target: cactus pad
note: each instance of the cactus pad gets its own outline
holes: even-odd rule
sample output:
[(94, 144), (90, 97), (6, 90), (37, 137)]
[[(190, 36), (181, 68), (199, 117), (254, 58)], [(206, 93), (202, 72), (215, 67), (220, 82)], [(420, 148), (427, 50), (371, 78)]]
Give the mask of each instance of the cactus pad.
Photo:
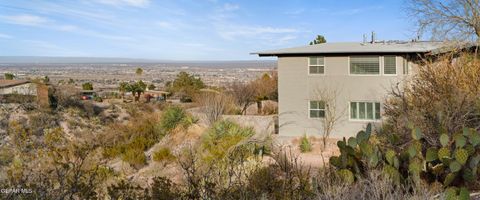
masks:
[(468, 157), (468, 153), (467, 150), (463, 149), (457, 149), (454, 154), (455, 155), (455, 159), (462, 165), (465, 165), (467, 161), (469, 156)]
[(438, 158), (438, 153), (437, 149), (433, 148), (429, 148), (428, 150), (427, 148), (426, 156), (426, 160), (427, 162), (431, 162), (437, 160)]
[(461, 148), (465, 146), (466, 142), (466, 138), (462, 135), (459, 134), (454, 137), (455, 141), (455, 144), (457, 148)]
[(396, 183), (400, 183), (401, 178), (401, 174), (399, 173), (397, 169), (389, 165), (385, 165), (385, 167), (383, 169), (384, 174), (389, 178)]
[(385, 154), (385, 158), (390, 165), (394, 165), (394, 159), (396, 155), (395, 151), (391, 150), (390, 148)]
[(445, 147), (449, 144), (449, 140), (450, 140), (448, 135), (446, 134), (441, 134), (440, 138), (440, 142), (443, 147)]
[(457, 161), (453, 161), (449, 164), (449, 168), (451, 172), (456, 172), (460, 171), (462, 167), (460, 163)]
[(342, 169), (337, 172), (341, 179), (345, 182), (349, 184), (352, 184), (354, 181), (354, 176), (352, 172), (350, 170), (346, 169)]
[(442, 148), (440, 148), (438, 152), (438, 158), (441, 159), (446, 157), (450, 157), (450, 150), (448, 148), (444, 147)]
[(456, 174), (454, 173), (449, 173), (445, 178), (444, 182), (444, 186), (449, 186), (454, 180), (456, 176)]

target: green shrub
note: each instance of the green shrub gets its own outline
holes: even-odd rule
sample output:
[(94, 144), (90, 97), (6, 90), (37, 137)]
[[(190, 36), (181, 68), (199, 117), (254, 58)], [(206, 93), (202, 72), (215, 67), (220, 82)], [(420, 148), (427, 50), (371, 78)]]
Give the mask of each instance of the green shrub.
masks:
[(198, 122), (199, 119), (193, 116), (189, 115), (188, 115), (184, 117), (180, 123), (180, 124), (183, 129), (187, 129), (192, 125)]
[(300, 144), (300, 151), (303, 153), (307, 152), (311, 152), (312, 150), (312, 145), (308, 137), (306, 136), (308, 135), (304, 135), (301, 139)]
[(245, 128), (240, 126), (239, 125), (227, 120), (216, 122), (206, 133), (202, 139), (202, 146), (203, 150), (207, 153), (206, 160), (215, 160), (223, 158), (230, 150), (230, 149), (238, 144), (242, 141), (254, 135), (255, 133), (252, 127)]
[(162, 119), (160, 124), (161, 128), (168, 132), (172, 130), (177, 127), (177, 125), (181, 123), (187, 115), (185, 111), (181, 108), (177, 106), (173, 106), (168, 108), (163, 112), (162, 117)]
[(175, 156), (171, 153), (170, 149), (166, 148), (162, 148), (157, 151), (153, 153), (153, 160), (159, 162), (164, 161), (169, 162), (174, 160), (175, 158)]
[(99, 96), (95, 96), (93, 99), (94, 101), (99, 102), (103, 102), (103, 98)]

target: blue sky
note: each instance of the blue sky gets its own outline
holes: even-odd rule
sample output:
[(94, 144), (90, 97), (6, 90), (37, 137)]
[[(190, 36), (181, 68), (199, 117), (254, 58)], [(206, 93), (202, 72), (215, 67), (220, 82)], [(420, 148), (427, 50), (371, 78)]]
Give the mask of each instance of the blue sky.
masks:
[(259, 58), (248, 53), (255, 51), (305, 45), (318, 34), (324, 35), (328, 42), (361, 41), (363, 33), (377, 32), (377, 39), (400, 39), (407, 40), (413, 37), (413, 27), (403, 12), (403, 0), (313, 0), (309, 1), (257, 0), (234, 1), (212, 0), (90, 0), (66, 1), (20, 0), (0, 0), (0, 55), (7, 56), (77, 56), (141, 58), (179, 60), (251, 60)]

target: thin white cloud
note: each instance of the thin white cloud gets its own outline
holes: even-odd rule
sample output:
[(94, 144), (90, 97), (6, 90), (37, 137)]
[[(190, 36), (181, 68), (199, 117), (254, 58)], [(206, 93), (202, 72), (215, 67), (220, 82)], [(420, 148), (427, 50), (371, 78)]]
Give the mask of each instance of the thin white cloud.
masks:
[(285, 44), (291, 41), (292, 40), (297, 39), (297, 36), (291, 35), (287, 35), (285, 36), (284, 36), (280, 38), (276, 41), (278, 41), (278, 43), (283, 44)]
[[(105, 34), (95, 31), (81, 28), (73, 25), (59, 24), (54, 21), (47, 18), (28, 14), (24, 14), (22, 15), (4, 16), (0, 16), (1, 19), (4, 19), (4, 22), (14, 24), (28, 26), (33, 26), (41, 28), (51, 29), (59, 31), (70, 32), (78, 34), (112, 40), (120, 40), (124, 41), (133, 39), (130, 37), (124, 36), (120, 36), (109, 34)], [(0, 36), (1, 38), (5, 38), (7, 36)]]
[(240, 9), (240, 6), (237, 4), (225, 3), (222, 8), (221, 10), (224, 11), (228, 11), (226, 12), (233, 11)]
[(145, 8), (146, 7), (150, 4), (150, 0), (96, 0), (94, 1), (103, 4), (105, 4), (115, 6), (128, 6)]
[(166, 21), (157, 21), (159, 22), (155, 22), (155, 26), (156, 25), (161, 28), (166, 29), (177, 29), (177, 27), (173, 25), (173, 23)]
[(303, 14), (306, 10), (303, 8), (299, 8), (301, 9), (289, 10), (284, 12), (284, 14), (289, 15), (298, 15)]
[(71, 25), (59, 25), (61, 26), (56, 26), (55, 29), (62, 31), (66, 31), (68, 32), (75, 31), (79, 29), (77, 26)]
[(218, 32), (219, 34), (222, 38), (231, 40), (235, 38), (242, 37), (256, 37), (267, 34), (278, 34), (293, 33), (298, 32), (298, 30), (290, 28), (276, 28), (272, 27), (252, 26), (227, 26), (225, 27), (221, 27), (219, 31)]
[(384, 7), (382, 6), (369, 6), (367, 7), (361, 7), (349, 9), (344, 10), (340, 10), (335, 12), (330, 13), (330, 14), (335, 15), (354, 15), (367, 12), (370, 11), (380, 10)]
[(112, 40), (127, 41), (133, 41), (133, 38), (126, 36), (122, 36), (110, 34), (106, 34), (92, 30), (80, 28), (80, 27), (69, 25), (64, 25), (60, 26), (56, 26), (56, 28), (54, 29), (67, 32), (71, 32), (77, 34), (104, 39)]
[(181, 45), (189, 47), (205, 47), (205, 44), (201, 43), (185, 43), (181, 44)]
[(110, 26), (118, 24), (118, 22), (112, 14), (106, 10), (105, 10), (95, 5), (97, 4), (92, 5), (93, 8), (89, 9), (73, 7), (74, 8), (63, 5), (49, 2), (45, 2), (36, 8), (40, 13), (58, 14), (64, 17), (69, 18), (73, 18), (77, 20), (90, 21), (97, 24), (104, 24)]
[(49, 22), (50, 21), (46, 18), (34, 15), (26, 14), (23, 14), (19, 15), (14, 15), (4, 16), (0, 16), (0, 18), (4, 20), (4, 22), (12, 24), (22, 25), (29, 26), (41, 26)]
[(0, 39), (9, 39), (14, 38), (12, 36), (5, 34), (0, 33)]
[(59, 56), (84, 56), (88, 55), (83, 52), (78, 51), (69, 49), (62, 47), (50, 42), (35, 40), (21, 40), (22, 43), (26, 44), (28, 49), (34, 53), (35, 55), (44, 56), (50, 56), (54, 55)]

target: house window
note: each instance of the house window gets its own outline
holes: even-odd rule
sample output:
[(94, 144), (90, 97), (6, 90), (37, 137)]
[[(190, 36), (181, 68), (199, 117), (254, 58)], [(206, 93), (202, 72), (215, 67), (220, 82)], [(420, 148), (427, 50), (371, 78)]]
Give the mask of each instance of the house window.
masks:
[(324, 57), (309, 57), (309, 74), (324, 74), (324, 66), (325, 68), (324, 61)]
[(324, 118), (325, 116), (325, 102), (323, 101), (310, 101), (309, 104), (309, 117), (312, 118)]
[(397, 74), (396, 71), (396, 56), (384, 56), (384, 74), (390, 75), (394, 75)]
[(350, 119), (357, 120), (378, 120), (381, 118), (380, 113), (380, 103), (378, 102), (350, 102)]
[(380, 67), (379, 56), (351, 56), (350, 59), (350, 74), (369, 75), (375, 75), (380, 74)]

